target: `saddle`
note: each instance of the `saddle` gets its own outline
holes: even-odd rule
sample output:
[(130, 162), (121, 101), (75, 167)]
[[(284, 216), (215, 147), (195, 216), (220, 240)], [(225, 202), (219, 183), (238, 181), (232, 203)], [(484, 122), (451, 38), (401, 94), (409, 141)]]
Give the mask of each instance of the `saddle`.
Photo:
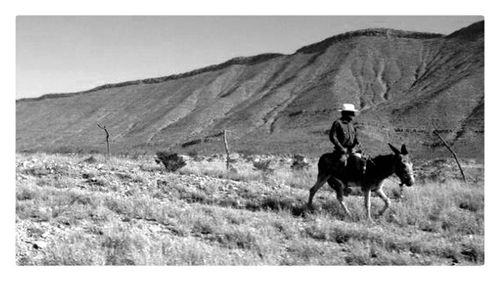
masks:
[(355, 178), (363, 177), (366, 171), (366, 167), (368, 159), (360, 153), (356, 152), (357, 153), (352, 153), (348, 156), (347, 161), (346, 170), (350, 172), (351, 176)]
[(367, 160), (369, 159), (359, 152), (354, 152), (352, 153), (338, 155), (336, 160), (339, 165), (335, 165), (337, 171), (341, 171), (342, 174), (346, 180), (358, 180), (363, 177), (366, 171)]

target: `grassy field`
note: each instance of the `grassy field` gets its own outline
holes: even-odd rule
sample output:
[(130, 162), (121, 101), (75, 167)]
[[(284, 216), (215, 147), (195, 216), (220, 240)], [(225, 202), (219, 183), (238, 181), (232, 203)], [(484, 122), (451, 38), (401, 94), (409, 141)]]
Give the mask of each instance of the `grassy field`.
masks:
[[(189, 158), (185, 167), (174, 173), (169, 173), (150, 157), (125, 158), (115, 157), (106, 162), (101, 155), (74, 155), (18, 154), (16, 159), (16, 260), (18, 265), (479, 265), (484, 263), (484, 187), (482, 166), (468, 161), (464, 167), (471, 183), (467, 186), (458, 180), (451, 162), (443, 161), (416, 163), (417, 185), (405, 189), (403, 199), (396, 199), (399, 189), (395, 178), (387, 181), (386, 193), (393, 198), (391, 210), (371, 224), (365, 220), (362, 197), (355, 195), (345, 199), (353, 215), (352, 221), (345, 217), (331, 189), (325, 185), (315, 196), (315, 208), (312, 212), (305, 207), (309, 189), (315, 181), (316, 171), (315, 164), (301, 171), (290, 170), (291, 159), (284, 157), (271, 157), (270, 169), (266, 171), (255, 169), (250, 158), (237, 157), (231, 171), (226, 171), (222, 156)], [(383, 204), (379, 198), (372, 198), (372, 208), (379, 209)]]

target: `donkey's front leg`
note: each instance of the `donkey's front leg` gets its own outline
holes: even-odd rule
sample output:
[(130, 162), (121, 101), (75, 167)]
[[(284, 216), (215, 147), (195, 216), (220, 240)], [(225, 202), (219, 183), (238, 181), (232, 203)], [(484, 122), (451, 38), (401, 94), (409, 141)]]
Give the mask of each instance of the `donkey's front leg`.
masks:
[(369, 189), (364, 191), (364, 194), (366, 214), (367, 217), (370, 222), (374, 222), (373, 221), (371, 217), (371, 192), (370, 187)]
[(385, 212), (390, 206), (391, 203), (389, 198), (385, 194), (382, 189), (383, 188), (381, 188), (376, 191), (376, 192), (381, 198), (384, 202), (385, 203), (384, 208), (380, 211), (379, 216), (382, 216)]

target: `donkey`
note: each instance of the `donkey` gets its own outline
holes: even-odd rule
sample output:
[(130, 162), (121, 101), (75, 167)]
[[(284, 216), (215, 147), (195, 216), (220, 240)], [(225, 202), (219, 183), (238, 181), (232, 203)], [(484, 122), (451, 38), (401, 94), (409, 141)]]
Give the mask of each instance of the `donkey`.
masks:
[(390, 201), (383, 191), (383, 183), (385, 179), (395, 173), (401, 181), (401, 186), (405, 185), (412, 186), (415, 182), (412, 163), (405, 145), (403, 144), (400, 151), (391, 144), (388, 145), (395, 154), (381, 155), (367, 161), (365, 170), (362, 176), (357, 177), (353, 176), (353, 171), (346, 171), (346, 167), (337, 164), (332, 153), (323, 154), (320, 158), (318, 164), (318, 174), (316, 183), (310, 190), (308, 205), (309, 208), (313, 208), (312, 201), (315, 194), (326, 182), (335, 190), (337, 199), (347, 215), (351, 218), (351, 214), (343, 201), (344, 194), (344, 190), (348, 185), (355, 186), (359, 186), (363, 192), (367, 218), (372, 222), (371, 214), (370, 210), (371, 206), (371, 192), (375, 192), (384, 201), (385, 205), (379, 214), (381, 216), (390, 206)]

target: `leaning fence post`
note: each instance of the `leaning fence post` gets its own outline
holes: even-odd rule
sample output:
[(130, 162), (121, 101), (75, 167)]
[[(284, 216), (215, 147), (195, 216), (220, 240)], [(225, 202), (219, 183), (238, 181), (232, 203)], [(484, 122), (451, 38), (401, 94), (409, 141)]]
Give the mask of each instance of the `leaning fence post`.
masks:
[(432, 132), (433, 132), (433, 134), (437, 136), (443, 144), (453, 156), (460, 171), (463, 179), (464, 183), (467, 184), (467, 180), (464, 172), (458, 158), (456, 154), (453, 150), (448, 144), (439, 134), (437, 131), (437, 127), (431, 120), (431, 123), (434, 129)]
[(460, 163), (456, 154), (442, 137), (435, 131), (432, 132), (439, 138), (446, 148), (450, 151), (454, 158), (458, 166), (462, 176), (464, 182), (465, 182), (466, 185), (467, 183), (466, 177)]
[(223, 139), (225, 148), (226, 156), (226, 169), (229, 170), (230, 168), (230, 154), (227, 139), (226, 131), (224, 128), (223, 133)]

